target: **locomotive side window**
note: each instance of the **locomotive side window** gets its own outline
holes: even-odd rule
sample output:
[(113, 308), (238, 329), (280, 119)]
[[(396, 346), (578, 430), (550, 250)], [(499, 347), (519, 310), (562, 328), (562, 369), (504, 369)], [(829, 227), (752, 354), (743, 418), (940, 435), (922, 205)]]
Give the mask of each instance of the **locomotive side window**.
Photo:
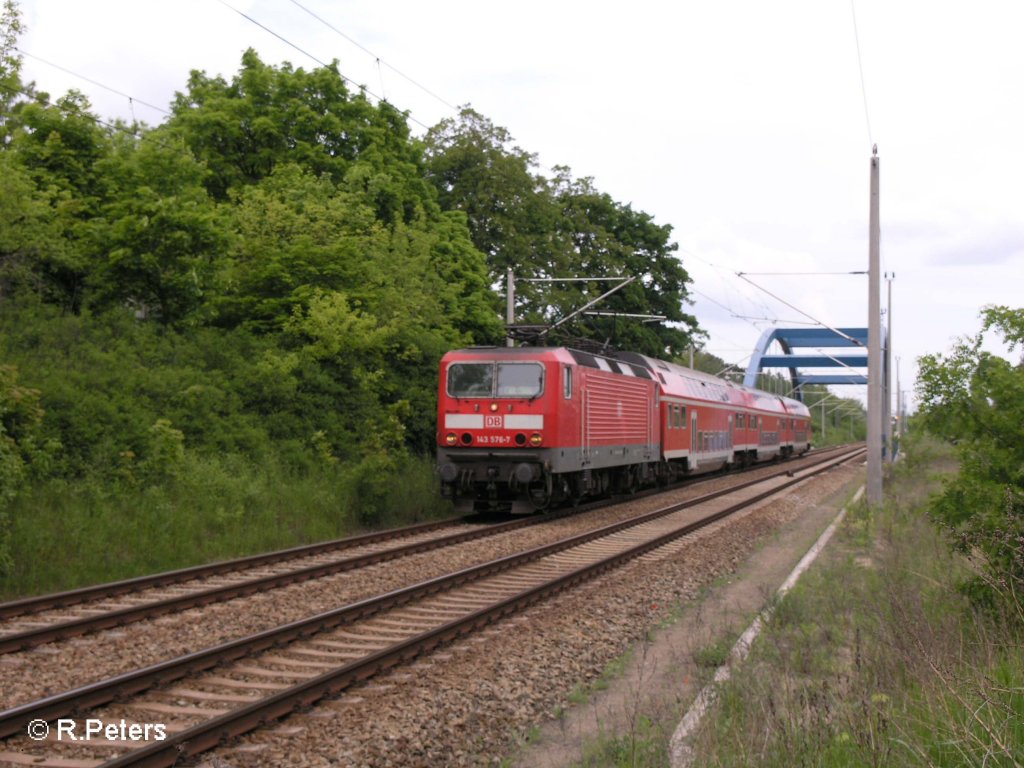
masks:
[(496, 397), (524, 397), (529, 398), (538, 397), (543, 391), (543, 367), (536, 363), (497, 363), (497, 378)]
[(487, 397), (492, 394), (493, 386), (493, 374), (494, 366), (490, 363), (452, 363), (448, 369), (448, 394), (453, 397)]
[(564, 397), (566, 399), (571, 399), (572, 395), (572, 369), (568, 366), (563, 367), (563, 375)]

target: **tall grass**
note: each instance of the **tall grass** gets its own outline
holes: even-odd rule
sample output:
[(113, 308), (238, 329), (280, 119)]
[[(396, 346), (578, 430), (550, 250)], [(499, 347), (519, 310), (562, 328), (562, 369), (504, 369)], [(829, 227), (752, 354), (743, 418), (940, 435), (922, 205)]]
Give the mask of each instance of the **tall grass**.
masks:
[(765, 634), (758, 640), (747, 663), (721, 691), (719, 710), (706, 720), (694, 743), (698, 765), (821, 766), (1021, 766), (1024, 755), (1024, 634), (1017, 618), (1022, 605), (1011, 598), (1002, 609), (982, 612), (963, 595), (960, 585), (973, 573), (969, 563), (952, 552), (946, 539), (922, 511), (925, 498), (938, 487), (939, 477), (933, 469), (949, 462), (919, 446), (927, 460), (910, 461), (890, 478), (886, 508), (872, 512), (863, 506), (850, 515), (836, 546), (779, 605)]
[(440, 500), (431, 460), (424, 458), (407, 458), (390, 467), (329, 465), (295, 471), (273, 462), (259, 465), (231, 455), (203, 458), (188, 452), (175, 473), (144, 484), (92, 479), (52, 481), (25, 492), (9, 507), (12, 567), (0, 584), (4, 599), (128, 577), (348, 535), (367, 528), (384, 527), (451, 514), (451, 505)]

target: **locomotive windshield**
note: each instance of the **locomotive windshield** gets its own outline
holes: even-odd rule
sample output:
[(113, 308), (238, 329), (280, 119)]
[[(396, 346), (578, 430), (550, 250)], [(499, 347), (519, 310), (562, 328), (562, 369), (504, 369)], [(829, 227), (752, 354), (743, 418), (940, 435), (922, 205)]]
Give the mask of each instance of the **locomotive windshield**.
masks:
[(487, 397), (530, 398), (538, 397), (543, 391), (543, 366), (537, 363), (489, 363), (454, 363), (449, 366), (447, 377), (447, 391), (450, 396), (458, 398), (483, 398)]

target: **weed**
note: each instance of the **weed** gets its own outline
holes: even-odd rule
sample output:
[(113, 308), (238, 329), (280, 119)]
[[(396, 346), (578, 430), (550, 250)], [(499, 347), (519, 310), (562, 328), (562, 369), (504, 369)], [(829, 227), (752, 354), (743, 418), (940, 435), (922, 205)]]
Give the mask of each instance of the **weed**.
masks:
[[(836, 545), (778, 605), (763, 637), (755, 645), (748, 663), (722, 688), (717, 714), (706, 720), (693, 745), (701, 765), (826, 766), (932, 765), (937, 766), (1022, 766), (1018, 755), (1024, 754), (1024, 660), (1021, 655), (1020, 625), (1012, 614), (1004, 620), (978, 610), (958, 591), (958, 584), (971, 569), (970, 561), (953, 553), (923, 510), (926, 500), (951, 465), (934, 445), (927, 445), (927, 461), (916, 457), (891, 475), (884, 509), (852, 508)], [(925, 467), (939, 467), (939, 474), (925, 471)]]

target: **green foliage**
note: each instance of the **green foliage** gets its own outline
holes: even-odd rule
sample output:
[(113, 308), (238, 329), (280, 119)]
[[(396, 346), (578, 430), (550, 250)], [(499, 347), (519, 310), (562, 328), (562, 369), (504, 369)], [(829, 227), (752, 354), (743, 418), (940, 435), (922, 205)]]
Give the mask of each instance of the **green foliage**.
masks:
[(23, 88), (20, 78), (22, 60), (17, 48), (18, 39), (23, 30), (20, 10), (14, 0), (4, 0), (2, 16), (0, 14), (0, 146), (6, 143), (9, 136), (9, 115), (12, 111), (14, 105), (21, 97)]
[(203, 186), (204, 170), (180, 143), (172, 145), (161, 139), (146, 137), (140, 142), (119, 137), (112, 151), (101, 164), (107, 189), (103, 211), (103, 222), (97, 233), (101, 254), (91, 275), (92, 301), (97, 306), (131, 305), (143, 317), (151, 316), (165, 324), (177, 324), (197, 311), (208, 288), (213, 268), (228, 239), (213, 203)]
[(647, 716), (639, 715), (631, 724), (631, 732), (622, 736), (610, 736), (602, 734), (594, 744), (587, 746), (580, 761), (574, 764), (574, 768), (655, 768), (669, 764), (670, 760), (667, 736), (664, 725), (660, 726)]
[[(1024, 587), (1024, 445), (1019, 436), (1024, 417), (1024, 363), (1015, 365), (983, 348), (986, 333), (995, 330), (1011, 351), (1024, 343), (1024, 310), (990, 306), (982, 312), (982, 330), (972, 338), (961, 339), (947, 355), (937, 354), (920, 357), (917, 391), (921, 401), (921, 423), (934, 434), (956, 443), (962, 469), (955, 479), (951, 480), (933, 503), (933, 514), (953, 531), (959, 549), (982, 557), (984, 592), (992, 590), (1004, 597)], [(977, 594), (981, 584), (972, 588)]]
[[(352, 467), (322, 464), (296, 471), (285, 456), (268, 456), (257, 463), (237, 454), (200, 455), (186, 449), (179, 471), (156, 482), (115, 483), (97, 478), (54, 480), (29, 488), (10, 505), (10, 544), (15, 555), (12, 568), (0, 575), (0, 599), (76, 587), (350, 535), (361, 531), (358, 502), (366, 487)], [(408, 457), (396, 462), (386, 489), (380, 489), (373, 500), (380, 525), (392, 525), (447, 516), (452, 512), (435, 494), (436, 480), (430, 460)]]
[[(700, 335), (696, 319), (682, 311), (690, 279), (675, 254), (677, 246), (670, 241), (671, 227), (655, 224), (651, 216), (621, 204), (595, 188), (591, 179), (573, 179), (568, 168), (557, 166), (555, 179), (548, 179), (535, 172), (536, 157), (513, 145), (510, 133), (471, 109), (464, 109), (458, 119), (445, 120), (426, 135), (427, 170), (444, 208), (464, 211), (475, 246), (486, 255), (492, 283), (503, 283), (508, 268), (519, 278), (635, 277), (639, 279), (598, 307), (605, 312), (663, 314), (672, 325), (590, 317), (573, 321), (572, 334), (601, 341), (612, 338), (616, 346), (664, 357), (679, 355)], [(611, 287), (606, 283), (520, 283), (517, 287), (517, 322), (529, 324), (549, 324), (565, 317)]]
[[(405, 466), (434, 450), (438, 361), (448, 349), (502, 341), (501, 299), (492, 289), (492, 272), (511, 264), (529, 274), (637, 274), (642, 278), (612, 306), (625, 311), (645, 303), (687, 326), (679, 308), (688, 278), (673, 254), (669, 228), (597, 191), (589, 180), (573, 181), (565, 170), (552, 182), (534, 174), (530, 156), (507, 149), (508, 135), (473, 114), (466, 124), (443, 124), (426, 142), (413, 139), (404, 113), (349, 89), (335, 64), (310, 70), (266, 64), (250, 49), (231, 79), (193, 71), (167, 122), (155, 128), (101, 122), (82, 93), (72, 91), (55, 99), (21, 84), (16, 42), (22, 30), (16, 0), (4, 0), (0, 29), (0, 365), (16, 367), (20, 379), (3, 378), (6, 393), (27, 392), (45, 415), (21, 435), (10, 402), (0, 442), (1, 503), (20, 505), (29, 494), (84, 526), (80, 540), (113, 535), (104, 505), (127, 515), (126, 499), (147, 508), (131, 520), (165, 534), (193, 499), (192, 476), (206, 466), (237, 468), (243, 478), (266, 466), (298, 486), (308, 477), (338, 477), (337, 496), (359, 524), (387, 524)], [(230, 487), (223, 507), (197, 504), (196, 540), (212, 525), (243, 524), (251, 512), (242, 489)], [(661, 328), (628, 331), (626, 342), (655, 353), (678, 347), (690, 331)], [(552, 317), (560, 311), (526, 291), (524, 316)], [(103, 573), (141, 566), (141, 560), (121, 552)], [(412, 513), (434, 492), (421, 490), (397, 503)], [(583, 296), (573, 289), (560, 298), (562, 309), (577, 307)], [(15, 571), (35, 556), (25, 547), (15, 553)], [(65, 491), (83, 497), (81, 507), (57, 501)], [(581, 333), (603, 337), (607, 330), (599, 323)]]
[(17, 368), (10, 365), (0, 365), (0, 575), (10, 568), (12, 561), (9, 543), (9, 529), (6, 507), (14, 499), (26, 480), (33, 462), (37, 463), (36, 470), (45, 465), (48, 451), (52, 451), (54, 446), (40, 443), (38, 433), (44, 412), (39, 403), (39, 391), (19, 385)]
[(974, 610), (958, 591), (957, 582), (971, 566), (949, 547), (926, 513), (928, 495), (940, 484), (935, 472), (945, 464), (943, 455), (922, 441), (915, 441), (911, 465), (897, 467), (888, 488), (885, 508), (872, 510), (867, 536), (862, 512), (855, 507), (822, 557), (778, 605), (746, 661), (719, 690), (718, 704), (704, 720), (692, 746), (702, 766), (817, 766), (843, 768), (858, 766), (1018, 766), (1024, 743), (1024, 664), (1020, 652), (1020, 627)]
[(193, 70), (185, 93), (179, 93), (166, 129), (181, 135), (198, 159), (210, 169), (207, 186), (214, 198), (226, 201), (230, 191), (261, 181), (285, 163), (295, 163), (317, 177), (326, 176), (331, 183), (364, 194), (377, 217), (386, 222), (415, 219), (429, 202), (426, 185), (419, 170), (418, 150), (411, 140), (405, 117), (386, 102), (374, 107), (363, 93), (350, 94), (335, 62), (309, 72), (286, 63), (279, 68), (265, 64), (251, 48), (243, 54), (241, 71), (230, 82)]
[(87, 278), (95, 262), (97, 251), (95, 234), (100, 212), (100, 197), (103, 183), (99, 163), (109, 149), (108, 139), (89, 112), (89, 102), (79, 93), (72, 91), (51, 106), (42, 99), (18, 105), (11, 117), (14, 132), (5, 149), (35, 187), (33, 218), (43, 219), (37, 204), (45, 203), (46, 239), (20, 254), (31, 259), (17, 263), (23, 282), (28, 274), (38, 294), (67, 310), (78, 312), (83, 305)]

